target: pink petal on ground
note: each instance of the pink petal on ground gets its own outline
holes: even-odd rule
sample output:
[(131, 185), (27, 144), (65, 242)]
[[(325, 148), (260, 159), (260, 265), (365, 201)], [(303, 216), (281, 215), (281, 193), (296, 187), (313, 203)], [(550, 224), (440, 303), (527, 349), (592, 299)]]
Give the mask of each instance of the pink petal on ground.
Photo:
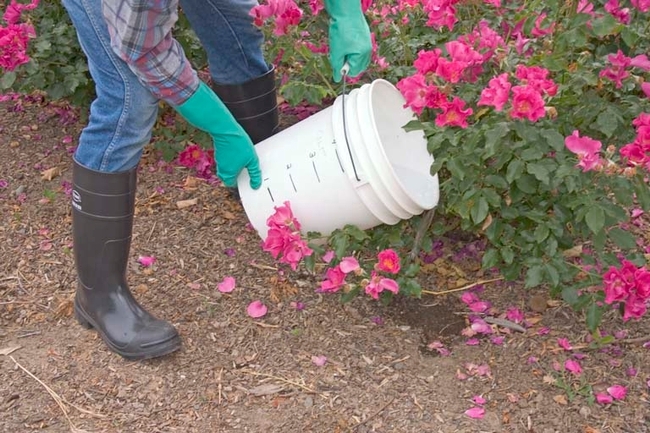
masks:
[(599, 393), (595, 395), (596, 401), (598, 403), (602, 405), (609, 404), (613, 402), (613, 398), (609, 395), (605, 393)]
[(296, 310), (301, 311), (305, 309), (305, 305), (303, 302), (297, 301), (292, 301), (291, 303), (290, 301), (290, 306), (291, 306), (296, 309)]
[(331, 251), (327, 251), (323, 256), (322, 259), (325, 263), (329, 263), (334, 257), (335, 255), (334, 251), (330, 250)]
[(479, 339), (475, 338), (471, 338), (467, 340), (466, 341), (466, 345), (475, 346), (479, 345), (480, 343)]
[(607, 387), (607, 392), (616, 400), (620, 400), (624, 399), (627, 393), (627, 389), (625, 386), (619, 385), (614, 385), (608, 388)]
[(480, 407), (474, 407), (470, 409), (469, 409), (464, 412), (466, 416), (476, 419), (481, 419), (484, 417), (485, 413), (485, 409)]
[(558, 345), (565, 350), (569, 351), (572, 350), (572, 347), (568, 339), (566, 338), (558, 338), (557, 341)]
[(472, 398), (472, 400), (473, 402), (478, 405), (483, 405), (486, 403), (486, 399), (479, 395), (477, 395)]
[(235, 288), (236, 282), (235, 278), (231, 276), (228, 276), (223, 279), (224, 280), (217, 285), (219, 292), (225, 293), (229, 293), (233, 291)]
[(506, 337), (500, 336), (494, 336), (490, 339), (492, 343), (493, 344), (499, 346), (503, 345), (505, 338)]
[(490, 308), (490, 306), (489, 302), (485, 301), (475, 301), (477, 302), (473, 302), (469, 305), (469, 309), (474, 312), (484, 312)]
[(138, 262), (144, 267), (151, 267), (156, 260), (157, 259), (153, 256), (141, 256), (138, 258)]
[(564, 365), (566, 370), (567, 370), (576, 375), (580, 375), (582, 373), (582, 369), (581, 366), (578, 361), (576, 361), (569, 359), (570, 360), (566, 360)]
[(550, 328), (547, 327), (543, 327), (538, 330), (538, 335), (546, 335), (550, 333)]
[(259, 318), (265, 316), (267, 313), (268, 309), (261, 301), (257, 300), (250, 303), (247, 308), (247, 312), (250, 317), (255, 318)]
[(327, 357), (323, 355), (319, 355), (321, 356), (312, 356), (311, 359), (312, 363), (317, 366), (321, 367), (325, 365), (327, 362)]

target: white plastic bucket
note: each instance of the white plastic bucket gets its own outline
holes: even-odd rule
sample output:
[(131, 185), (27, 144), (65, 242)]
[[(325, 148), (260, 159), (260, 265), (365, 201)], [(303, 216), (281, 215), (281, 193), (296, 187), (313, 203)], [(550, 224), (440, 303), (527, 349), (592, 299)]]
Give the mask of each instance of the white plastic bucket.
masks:
[(389, 82), (379, 79), (336, 99), (333, 105), (284, 130), (256, 145), (263, 177), (262, 187), (258, 190), (250, 189), (248, 172), (243, 171), (238, 180), (240, 197), (249, 221), (264, 240), (267, 233), (266, 221), (274, 211), (274, 207), (289, 201), (294, 214), (301, 224), (303, 233), (314, 231), (326, 235), (349, 224), (366, 230), (384, 223), (391, 225), (435, 207), (439, 199), (438, 177), (429, 175), (433, 158), (427, 150), (427, 142), (422, 131), (406, 132), (403, 127), (416, 117), (412, 111), (404, 107), (405, 101), (400, 92)]

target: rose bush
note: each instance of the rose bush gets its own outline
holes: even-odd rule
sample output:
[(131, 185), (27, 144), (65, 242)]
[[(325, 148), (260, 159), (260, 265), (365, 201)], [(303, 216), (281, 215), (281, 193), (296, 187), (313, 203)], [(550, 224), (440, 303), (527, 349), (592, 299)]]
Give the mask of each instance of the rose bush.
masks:
[[(361, 2), (374, 34), (373, 63), (365, 75), (352, 80), (352, 84), (383, 77), (395, 83), (419, 118), (405, 127), (425, 131), (430, 151), (436, 158), (431, 172), (441, 174), (441, 202), (439, 208), (448, 218), (434, 226), (435, 235), (455, 227), (481, 235), (489, 242), (482, 260), (484, 268), (497, 268), (509, 280), (524, 278), (526, 287), (546, 286), (578, 310), (585, 310), (589, 328), (595, 329), (607, 304), (620, 304), (625, 320), (642, 316), (647, 300), (644, 248), (629, 230), (632, 213), (650, 209), (647, 170), (650, 166), (650, 124), (648, 39), (650, 2), (638, 0), (520, 2), (500, 0), (379, 0)], [(268, 0), (251, 12), (257, 23), (273, 36), (268, 46), (269, 55), (284, 73), (281, 94), (293, 103), (306, 99), (315, 103), (327, 97), (336, 97), (342, 90), (331, 85), (326, 34), (327, 20), (321, 1)]]

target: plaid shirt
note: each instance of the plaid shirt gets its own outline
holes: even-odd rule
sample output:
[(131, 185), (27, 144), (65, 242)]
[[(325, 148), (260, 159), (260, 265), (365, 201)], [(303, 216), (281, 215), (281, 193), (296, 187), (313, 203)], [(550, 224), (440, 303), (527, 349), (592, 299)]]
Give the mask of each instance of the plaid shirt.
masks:
[(172, 36), (172, 29), (178, 18), (178, 0), (101, 0), (103, 14), (109, 30), (112, 50), (124, 60), (144, 85), (150, 89), (155, 96), (173, 105), (181, 105), (198, 89), (199, 79), (187, 58), (180, 44)]

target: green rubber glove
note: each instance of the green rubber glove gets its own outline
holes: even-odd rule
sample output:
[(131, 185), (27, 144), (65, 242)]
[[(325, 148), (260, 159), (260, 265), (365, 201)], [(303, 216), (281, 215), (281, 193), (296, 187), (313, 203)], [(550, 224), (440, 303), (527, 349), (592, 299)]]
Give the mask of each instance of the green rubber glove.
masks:
[(349, 76), (356, 77), (366, 70), (370, 62), (372, 51), (372, 45), (369, 27), (361, 8), (361, 0), (325, 0), (325, 7), (330, 17), (329, 33), (330, 49), (330, 63), (333, 70), (333, 78), (336, 83), (341, 81), (341, 70), (346, 62), (350, 65)]
[(227, 187), (235, 187), (237, 183), (237, 177), (243, 169), (247, 169), (250, 177), (250, 186), (254, 189), (259, 189), (262, 183), (262, 177), (258, 158), (251, 139), (235, 119), (225, 105), (218, 97), (205, 83), (201, 82), (196, 92), (186, 102), (173, 108), (180, 114), (192, 125), (210, 134), (213, 140), (217, 170), (217, 175)]

